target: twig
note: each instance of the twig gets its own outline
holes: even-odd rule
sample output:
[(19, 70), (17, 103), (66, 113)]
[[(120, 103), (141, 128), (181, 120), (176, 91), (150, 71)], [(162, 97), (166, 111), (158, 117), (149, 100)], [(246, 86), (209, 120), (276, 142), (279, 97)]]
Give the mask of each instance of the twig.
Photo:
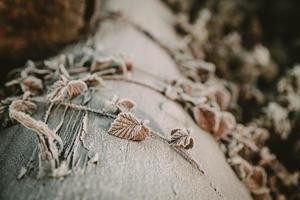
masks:
[(114, 119), (118, 116), (116, 115), (104, 112), (100, 110), (95, 109), (80, 105), (69, 103), (61, 102), (60, 104), (64, 106), (68, 106), (69, 108), (85, 111), (87, 111), (97, 114), (107, 117)]
[(122, 81), (135, 84), (148, 88), (162, 94), (164, 93), (164, 90), (159, 89), (145, 83), (140, 82), (132, 79), (125, 78), (121, 76), (102, 76), (103, 80), (113, 80)]
[(55, 103), (51, 102), (44, 116), (43, 121), (45, 123), (47, 123), (49, 117), (51, 112), (54, 105), (54, 104)]

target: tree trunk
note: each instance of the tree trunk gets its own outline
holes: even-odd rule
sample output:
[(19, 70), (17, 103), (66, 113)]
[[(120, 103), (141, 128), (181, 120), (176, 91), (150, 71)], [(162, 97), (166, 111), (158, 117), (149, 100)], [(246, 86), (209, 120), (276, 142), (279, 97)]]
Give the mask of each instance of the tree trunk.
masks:
[[(36, 151), (38, 142), (34, 133), (20, 125), (16, 125), (0, 132), (0, 199), (231, 199), (251, 199), (247, 190), (238, 179), (226, 161), (224, 156), (216, 141), (207, 133), (200, 129), (182, 107), (151, 88), (120, 80), (105, 81), (105, 87), (98, 87), (88, 105), (88, 107), (101, 109), (112, 96), (117, 95), (122, 98), (128, 98), (136, 102), (137, 107), (133, 112), (137, 118), (150, 120), (149, 128), (169, 139), (171, 129), (193, 127), (194, 148), (187, 150), (192, 159), (196, 161), (201, 170), (198, 169), (170, 147), (167, 143), (156, 137), (150, 137), (140, 142), (129, 141), (107, 134), (112, 120), (92, 113), (88, 113), (88, 122), (87, 133), (83, 141), (85, 148), (70, 147), (72, 153), (77, 153), (78, 164), (72, 166), (72, 173), (61, 180), (53, 178), (36, 179), (37, 157)], [(168, 80), (178, 79), (182, 78), (174, 62), (170, 57), (159, 45), (129, 24), (118, 20), (108, 20), (102, 23), (95, 37), (94, 48), (104, 50), (108, 55), (117, 54), (132, 55), (133, 64), (140, 70), (135, 70), (132, 74), (133, 80), (145, 83), (156, 88), (160, 87), (156, 77)], [(176, 36), (172, 27), (175, 20), (170, 11), (158, 0), (149, 0), (145, 1), (137, 0), (110, 0), (103, 6), (105, 10), (119, 10), (153, 34), (163, 40), (172, 41), (175, 45), (180, 42)], [(58, 133), (63, 138), (65, 151), (67, 151), (67, 145), (71, 146), (78, 135), (78, 131), (86, 113), (69, 108)], [(49, 117), (48, 124), (51, 129), (55, 129), (62, 119), (65, 108), (61, 106), (55, 106)], [(16, 180), (21, 168), (27, 165), (33, 155), (33, 172), (25, 175), (22, 179)], [(39, 112), (34, 117), (40, 120), (46, 109), (45, 104), (40, 104)], [(80, 51), (82, 44), (68, 48), (67, 52), (73, 52)], [(77, 103), (82, 99), (78, 98)]]

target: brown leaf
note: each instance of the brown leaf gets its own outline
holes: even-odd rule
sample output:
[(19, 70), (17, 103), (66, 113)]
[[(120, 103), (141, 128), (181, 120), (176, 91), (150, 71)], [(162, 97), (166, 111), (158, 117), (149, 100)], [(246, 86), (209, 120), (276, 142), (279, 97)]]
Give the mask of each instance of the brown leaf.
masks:
[(224, 88), (221, 88), (215, 91), (215, 97), (216, 101), (220, 107), (222, 109), (220, 110), (225, 110), (229, 105), (231, 101), (231, 95), (229, 91)]
[(81, 94), (88, 89), (88, 87), (86, 83), (84, 81), (80, 80), (73, 80), (69, 81), (64, 77), (66, 76), (61, 76), (61, 78), (60, 80), (55, 82), (52, 87), (52, 91), (48, 94), (48, 98), (51, 102), (58, 101), (63, 101), (66, 97), (68, 94), (69, 98), (72, 98), (76, 97)]
[(108, 101), (109, 105), (108, 108), (110, 112), (117, 113), (123, 112), (127, 112), (133, 110), (135, 108), (136, 104), (133, 100), (126, 98), (120, 98), (116, 95), (115, 94), (109, 102)]
[(145, 122), (141, 122), (137, 119), (130, 113), (120, 113), (118, 116), (111, 125), (110, 130), (109, 128), (108, 133), (117, 137), (129, 140), (140, 141), (144, 140), (150, 134), (150, 130), (146, 125), (145, 127)]
[(86, 84), (88, 87), (92, 87), (100, 85), (100, 86), (104, 85), (104, 82), (102, 78), (94, 74), (90, 75), (89, 75), (85, 77), (82, 79), (81, 80), (86, 83)]
[(118, 99), (116, 103), (116, 105), (120, 110), (124, 112), (125, 111), (131, 111), (136, 105), (137, 104), (133, 101), (129, 99), (125, 98), (123, 99)]
[(264, 192), (268, 192), (268, 190), (266, 190), (267, 178), (266, 172), (265, 171), (262, 167), (258, 166), (253, 166), (251, 171), (247, 177), (246, 177), (244, 181), (250, 190), (252, 192), (256, 194), (262, 193)]
[(13, 109), (17, 111), (26, 113), (31, 115), (32, 114), (37, 110), (37, 105), (34, 103), (30, 101), (24, 100), (16, 100), (12, 102), (10, 106), (10, 109)]
[(219, 127), (220, 121), (220, 115), (218, 110), (211, 106), (206, 104), (203, 104), (198, 106), (193, 109), (193, 115), (196, 122), (202, 129), (208, 132), (213, 133), (217, 131)]
[(246, 185), (252, 193), (257, 194), (262, 194), (269, 193), (269, 191), (266, 187), (267, 181), (267, 176), (265, 171), (262, 167), (258, 166), (254, 166), (240, 156), (236, 156), (236, 157), (231, 158), (229, 162), (233, 167), (240, 178)]
[(34, 94), (36, 94), (40, 92), (43, 88), (43, 84), (41, 80), (33, 76), (29, 76), (27, 77), (22, 81), (21, 85), (23, 92), (29, 91)]
[(72, 98), (76, 97), (81, 94), (88, 89), (87, 84), (81, 80), (73, 80), (69, 81), (66, 87), (67, 88), (67, 92), (70, 98)]
[(67, 93), (66, 88), (67, 83), (68, 85), (68, 80), (63, 76), (61, 76), (61, 79), (55, 82), (51, 88), (51, 90), (47, 97), (48, 98), (50, 102), (61, 101), (63, 101), (67, 94), (65, 93)]
[(219, 138), (222, 137), (223, 137), (233, 130), (236, 125), (236, 121), (234, 117), (231, 113), (227, 112), (222, 112), (221, 115), (219, 127), (217, 131), (215, 132), (214, 133), (215, 136)]
[(96, 60), (92, 65), (90, 69), (91, 72), (94, 72), (101, 71), (110, 67), (115, 63), (116, 63), (116, 59), (112, 57), (107, 57), (109, 58), (104, 58)]
[(192, 137), (191, 136), (191, 129), (175, 129), (171, 131), (171, 141), (169, 143), (173, 146), (182, 148), (187, 149), (191, 149), (193, 146), (194, 142)]

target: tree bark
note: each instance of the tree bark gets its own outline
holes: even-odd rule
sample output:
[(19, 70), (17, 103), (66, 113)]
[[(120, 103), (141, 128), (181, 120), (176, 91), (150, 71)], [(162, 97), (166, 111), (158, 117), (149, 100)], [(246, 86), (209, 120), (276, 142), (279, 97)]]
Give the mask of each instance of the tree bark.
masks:
[[(118, 80), (106, 81), (105, 87), (99, 87), (93, 95), (92, 100), (88, 103), (88, 107), (101, 109), (106, 103), (115, 94), (122, 98), (129, 98), (137, 103), (137, 109), (132, 113), (140, 119), (146, 119), (150, 121), (149, 128), (169, 139), (171, 129), (192, 127), (193, 131), (194, 145), (188, 152), (204, 173), (198, 170), (161, 139), (152, 137), (140, 142), (129, 141), (112, 136), (107, 133), (112, 120), (89, 112), (88, 132), (84, 140), (86, 148), (77, 151), (83, 164), (73, 168), (71, 174), (62, 180), (52, 179), (38, 179), (33, 175), (26, 175), (20, 180), (16, 180), (21, 168), (26, 165), (32, 156), (37, 160), (37, 155), (33, 153), (37, 146), (37, 141), (34, 133), (20, 125), (16, 125), (0, 132), (0, 199), (231, 199), (251, 199), (248, 191), (238, 179), (226, 161), (224, 156), (217, 143), (211, 135), (200, 129), (182, 107), (164, 96), (158, 92), (144, 86)], [(143, 82), (156, 88), (160, 86), (155, 77), (168, 80), (183, 78), (174, 62), (162, 48), (131, 25), (120, 21), (108, 20), (102, 23), (95, 37), (94, 48), (105, 50), (108, 55), (115, 54), (132, 55), (133, 64), (147, 73), (136, 70), (132, 73), (132, 80)], [(173, 30), (172, 25), (175, 20), (170, 11), (158, 0), (149, 0), (145, 1), (135, 0), (113, 0), (106, 2), (103, 9), (110, 10), (119, 10), (153, 34), (163, 40), (171, 41), (175, 44), (180, 42)], [(66, 145), (77, 136), (76, 130), (82, 122), (85, 112), (69, 109), (59, 133)], [(64, 110), (63, 106), (56, 106), (50, 116), (48, 124), (51, 129), (55, 128), (62, 118)], [(40, 120), (45, 110), (45, 105), (41, 103), (39, 112), (33, 117)], [(75, 52), (81, 49), (82, 45), (69, 48), (66, 52)], [(93, 157), (96, 153), (99, 157), (96, 164), (92, 163)]]

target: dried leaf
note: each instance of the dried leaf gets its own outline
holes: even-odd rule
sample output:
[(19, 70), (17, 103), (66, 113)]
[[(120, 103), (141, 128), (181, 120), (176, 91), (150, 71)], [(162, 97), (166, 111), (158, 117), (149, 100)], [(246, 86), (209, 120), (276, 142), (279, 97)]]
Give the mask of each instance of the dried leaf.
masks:
[(69, 81), (66, 87), (67, 87), (67, 92), (70, 98), (72, 98), (76, 97), (81, 94), (88, 89), (87, 84), (81, 80), (73, 80)]
[(254, 58), (259, 65), (264, 66), (268, 66), (271, 61), (271, 58), (269, 50), (265, 47), (260, 44), (259, 44), (254, 47), (254, 49), (253, 54)]
[(220, 89), (215, 91), (215, 96), (216, 102), (217, 102), (221, 109), (221, 110), (225, 110), (229, 105), (231, 101), (231, 95), (229, 91), (224, 88), (220, 88)]
[(55, 82), (51, 88), (51, 90), (47, 97), (48, 98), (50, 102), (61, 101), (63, 101), (67, 94), (66, 85), (68, 84), (68, 80), (63, 76), (61, 76), (61, 79)]
[(52, 85), (52, 90), (47, 97), (51, 101), (49, 102), (62, 101), (66, 98), (67, 94), (68, 95), (70, 99), (76, 97), (81, 94), (88, 89), (87, 85), (84, 81), (80, 80), (73, 80), (69, 81), (63, 76), (61, 76), (61, 80), (55, 82), (53, 86)]
[(136, 105), (136, 104), (133, 100), (126, 98), (120, 98), (116, 95), (115, 94), (109, 102), (108, 101), (109, 105), (107, 108), (108, 113), (109, 112), (116, 113), (124, 112), (128, 112), (134, 109)]
[(167, 85), (167, 86), (164, 91), (165, 96), (166, 96), (173, 100), (177, 100), (181, 97), (179, 97), (179, 93), (182, 93), (183, 92), (182, 88), (181, 88), (177, 86)]
[(271, 102), (265, 110), (266, 116), (266, 122), (269, 122), (271, 127), (267, 127), (270, 128), (274, 128), (276, 133), (283, 139), (287, 139), (291, 131), (292, 126), (290, 121), (289, 120), (288, 115), (289, 113), (285, 108), (278, 104), (273, 102)]
[(18, 111), (26, 113), (31, 115), (32, 114), (37, 110), (37, 105), (34, 103), (30, 101), (24, 100), (16, 100), (12, 102), (9, 109), (13, 109)]
[(269, 192), (267, 188), (266, 189), (267, 180), (267, 176), (265, 171), (262, 167), (258, 166), (254, 166), (251, 171), (245, 179), (244, 181), (252, 193), (256, 194), (260, 194), (267, 193)]
[(5, 87), (11, 87), (17, 85), (21, 84), (20, 83), (20, 79), (14, 79), (12, 80), (11, 80), (5, 83)]
[(265, 171), (262, 167), (258, 166), (252, 166), (250, 163), (239, 156), (237, 156), (230, 159), (229, 162), (233, 167), (238, 175), (245, 184), (246, 184), (250, 191), (254, 194), (265, 194), (269, 193), (269, 191), (266, 187), (267, 181), (267, 176)]
[(202, 129), (208, 132), (212, 133), (216, 132), (219, 128), (220, 120), (220, 114), (218, 110), (216, 108), (206, 104), (203, 104), (198, 106), (193, 109), (193, 115), (196, 122)]
[(99, 86), (97, 85), (103, 86), (104, 84), (104, 82), (102, 78), (101, 77), (94, 74), (90, 75), (89, 75), (85, 77), (82, 79), (81, 80), (86, 83), (87, 86), (90, 87)]
[(105, 58), (98, 58), (98, 60), (94, 61), (94, 62), (91, 67), (90, 70), (92, 72), (94, 72), (101, 71), (110, 67), (116, 62), (116, 59), (113, 57), (109, 57)]
[(116, 103), (116, 105), (122, 112), (131, 111), (136, 105), (137, 104), (133, 101), (129, 99), (125, 98), (123, 99), (118, 99)]
[(260, 159), (259, 164), (261, 166), (265, 166), (270, 165), (276, 160), (276, 156), (274, 154), (270, 153), (270, 151), (268, 147), (263, 147), (260, 152), (261, 161)]
[(43, 88), (43, 84), (41, 80), (33, 76), (29, 76), (27, 77), (23, 80), (21, 84), (21, 89), (22, 87), (23, 92), (29, 91), (34, 94), (36, 94), (40, 92)]
[(248, 127), (252, 127), (254, 129), (251, 135), (252, 135), (252, 138), (256, 145), (260, 147), (264, 146), (264, 145), (269, 137), (270, 137), (270, 134), (268, 130), (264, 128), (260, 128), (256, 126), (258, 125), (253, 124), (248, 126)]
[(12, 102), (9, 108), (9, 113), (11, 118), (17, 121), (24, 126), (29, 129), (34, 131), (37, 135), (39, 139), (39, 150), (40, 148), (39, 157), (39, 170), (38, 177), (49, 176), (56, 176), (55, 171), (60, 167), (60, 163), (59, 156), (63, 148), (63, 143), (61, 138), (44, 123), (42, 121), (38, 121), (34, 119), (24, 112), (29, 112), (36, 108), (35, 104), (25, 100), (17, 100)]
[(236, 121), (234, 117), (231, 113), (227, 112), (222, 112), (221, 114), (219, 127), (217, 131), (215, 132), (214, 133), (215, 136), (219, 138), (222, 137), (223, 137), (232, 131), (236, 125)]
[(111, 125), (110, 130), (109, 128), (108, 133), (117, 137), (118, 137), (129, 140), (140, 141), (144, 140), (150, 133), (150, 129), (145, 125), (145, 121), (140, 122), (130, 113), (120, 113)]
[(191, 136), (191, 129), (175, 129), (171, 131), (171, 141), (169, 143), (173, 146), (182, 148), (187, 149), (191, 149), (193, 146), (194, 142), (192, 137)]

